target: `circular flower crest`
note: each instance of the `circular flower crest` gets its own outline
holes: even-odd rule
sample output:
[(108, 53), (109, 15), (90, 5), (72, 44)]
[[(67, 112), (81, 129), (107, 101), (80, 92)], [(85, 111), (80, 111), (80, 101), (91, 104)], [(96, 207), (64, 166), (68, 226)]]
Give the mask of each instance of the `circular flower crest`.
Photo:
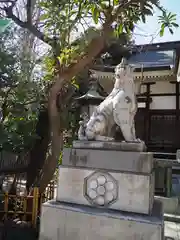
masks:
[(117, 197), (117, 190), (116, 181), (108, 174), (102, 174), (94, 173), (96, 174), (92, 174), (90, 177), (86, 178), (86, 189), (85, 193), (86, 197), (92, 204), (100, 206), (105, 206), (113, 202)]

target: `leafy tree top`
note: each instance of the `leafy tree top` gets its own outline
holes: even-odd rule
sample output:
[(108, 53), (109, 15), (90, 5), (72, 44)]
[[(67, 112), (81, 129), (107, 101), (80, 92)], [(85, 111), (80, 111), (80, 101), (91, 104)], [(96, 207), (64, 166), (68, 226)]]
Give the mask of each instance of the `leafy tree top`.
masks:
[[(50, 1), (42, 0), (35, 0), (37, 1), (28, 0), (25, 4), (26, 11), (23, 14), (23, 20), (20, 16), (19, 12), (23, 11), (23, 9), (15, 13), (14, 8), (18, 3), (18, 0), (7, 1), (1, 1), (0, 8), (6, 17), (11, 19), (20, 26), (28, 29), (37, 37), (55, 48), (57, 47), (61, 49), (69, 45), (69, 44), (72, 39), (72, 34), (77, 33), (80, 28), (84, 31), (91, 26), (95, 26), (101, 29), (110, 25), (113, 29), (113, 33), (118, 36), (124, 32), (129, 35), (132, 35), (135, 25), (140, 21), (145, 22), (148, 15), (153, 15), (155, 8), (159, 9), (162, 14), (159, 18), (159, 22), (161, 29), (160, 35), (164, 34), (164, 29), (168, 28), (171, 33), (173, 33), (173, 28), (177, 28), (178, 26), (176, 22), (176, 15), (167, 11), (161, 4), (161, 0), (88, 0), (48, 0)], [(40, 21), (38, 25), (34, 20), (34, 15), (37, 15), (31, 10), (35, 4), (41, 10), (39, 15)]]

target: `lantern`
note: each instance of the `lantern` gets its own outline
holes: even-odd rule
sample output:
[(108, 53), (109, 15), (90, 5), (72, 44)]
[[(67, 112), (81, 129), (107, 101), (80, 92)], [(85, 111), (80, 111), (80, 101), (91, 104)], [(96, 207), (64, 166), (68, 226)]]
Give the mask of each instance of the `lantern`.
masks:
[(87, 93), (82, 96), (78, 98), (76, 98), (81, 106), (81, 114), (87, 114), (89, 118), (91, 116), (95, 108), (96, 107), (106, 98), (102, 96), (101, 96), (98, 91), (98, 85), (97, 81), (93, 78), (91, 78), (90, 83), (90, 87)]

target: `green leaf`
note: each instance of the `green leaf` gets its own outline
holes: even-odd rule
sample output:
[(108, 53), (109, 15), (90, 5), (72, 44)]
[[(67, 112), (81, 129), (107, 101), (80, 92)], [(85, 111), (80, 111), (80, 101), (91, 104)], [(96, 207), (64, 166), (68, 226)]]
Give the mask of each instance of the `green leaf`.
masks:
[(119, 0), (113, 0), (113, 5), (115, 6), (119, 4)]
[(163, 23), (161, 26), (160, 32), (160, 36), (161, 38), (164, 34), (165, 26)]
[(176, 14), (172, 14), (170, 11), (169, 14), (167, 16), (168, 19), (172, 21), (172, 20), (176, 20)]
[(98, 20), (99, 20), (100, 13), (98, 9), (94, 4), (92, 8), (91, 8), (93, 20), (94, 20), (95, 24), (98, 24)]
[(168, 28), (169, 32), (172, 34), (174, 33), (173, 28), (177, 28), (180, 26), (175, 22), (176, 20), (176, 14), (170, 13), (172, 12), (167, 13), (166, 9), (163, 13), (164, 14), (157, 19), (160, 21), (158, 21), (161, 25), (160, 35), (161, 37), (164, 33), (165, 28)]
[(174, 34), (174, 33), (172, 28), (169, 28), (170, 33), (173, 34)]
[(130, 34), (130, 30), (128, 24), (125, 24), (124, 28), (127, 34), (129, 35)]
[(144, 16), (145, 15), (153, 16), (153, 14), (152, 10), (151, 10), (147, 8), (145, 8), (143, 14), (144, 12)]
[(40, 18), (41, 21), (45, 20), (49, 18), (49, 14), (47, 13), (45, 13), (41, 15)]
[(74, 77), (73, 79), (72, 77), (71, 84), (77, 89), (79, 89), (79, 85), (77, 84), (76, 77)]
[(117, 31), (118, 35), (122, 34), (123, 32), (123, 24), (119, 24), (118, 28), (117, 26)]
[(146, 24), (146, 19), (144, 13), (141, 17), (141, 18), (144, 24), (145, 22)]
[(153, 10), (153, 4), (147, 2), (146, 5), (146, 7), (152, 10)]
[(174, 26), (172, 27), (178, 28), (180, 26), (176, 23), (173, 22), (170, 24)]
[(10, 21), (12, 20), (6, 19), (0, 19), (0, 33), (4, 32), (6, 29), (7, 28), (9, 27), (12, 22)]
[(135, 27), (133, 22), (129, 22), (129, 29), (132, 33), (134, 29), (134, 27)]

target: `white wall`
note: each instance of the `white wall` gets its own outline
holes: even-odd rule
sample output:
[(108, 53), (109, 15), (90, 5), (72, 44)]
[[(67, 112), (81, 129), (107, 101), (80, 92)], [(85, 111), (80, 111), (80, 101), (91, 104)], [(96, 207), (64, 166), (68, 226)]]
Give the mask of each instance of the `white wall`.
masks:
[[(150, 109), (175, 109), (176, 107), (176, 97), (174, 96), (152, 96), (152, 102), (150, 105)], [(152, 85), (151, 84), (150, 90), (151, 88), (151, 94), (155, 94), (170, 93), (174, 93), (175, 95), (175, 84), (171, 84), (167, 79), (165, 80), (156, 80), (156, 83)], [(141, 90), (141, 94), (145, 92), (146, 92), (146, 86), (143, 86), (142, 84)]]
[[(175, 109), (176, 107), (176, 97), (174, 96), (155, 96), (153, 97), (152, 98), (152, 102), (150, 106), (151, 109)], [(171, 84), (170, 82), (166, 80), (167, 81), (156, 81), (156, 84), (152, 85), (151, 86), (151, 94), (168, 93), (174, 93), (175, 95), (175, 84)]]
[[(175, 109), (176, 107), (176, 101), (175, 96), (156, 96), (152, 97), (152, 103), (150, 104), (150, 108), (153, 109)], [(168, 80), (167, 74), (164, 79), (165, 80), (157, 80), (157, 78), (153, 80), (153, 78), (150, 80), (156, 82), (155, 84), (151, 85), (151, 94), (168, 93), (174, 93), (175, 95), (175, 84), (171, 84)], [(100, 84), (104, 87), (105, 91), (109, 93), (112, 90), (113, 86), (114, 79), (113, 78), (113, 74), (111, 73), (102, 73), (101, 71), (101, 77), (99, 78)], [(136, 93), (139, 94), (138, 89), (139, 91), (139, 84), (141, 80), (139, 79), (135, 79), (136, 89)], [(140, 93), (142, 94), (146, 92), (146, 86), (143, 85), (142, 84)], [(159, 76), (160, 74), (162, 77), (162, 71), (161, 74), (159, 72)], [(171, 77), (170, 77), (171, 79), (173, 78)], [(152, 77), (152, 72), (151, 75)], [(156, 74), (157, 75), (158, 77), (158, 74)], [(175, 81), (175, 76), (174, 79)]]
[(167, 96), (155, 97), (156, 96), (152, 97), (152, 103), (150, 105), (150, 109), (175, 109), (176, 107), (176, 101), (175, 96)]
[[(161, 109), (158, 107), (162, 106), (161, 110), (162, 109), (175, 109), (176, 107), (176, 105), (175, 100), (176, 102), (175, 96), (167, 96), (165, 97), (153, 97), (153, 100), (156, 102), (153, 104), (151, 104), (151, 108), (154, 109)], [(167, 81), (156, 81), (156, 84), (151, 86), (151, 93), (174, 93), (175, 95), (176, 88), (175, 84), (172, 84), (166, 80)], [(179, 99), (179, 103), (180, 105), (180, 101)]]
[(163, 80), (159, 81), (157, 80), (155, 84), (151, 85), (151, 94), (167, 93), (175, 93), (175, 84), (171, 84), (168, 80), (162, 81)]

